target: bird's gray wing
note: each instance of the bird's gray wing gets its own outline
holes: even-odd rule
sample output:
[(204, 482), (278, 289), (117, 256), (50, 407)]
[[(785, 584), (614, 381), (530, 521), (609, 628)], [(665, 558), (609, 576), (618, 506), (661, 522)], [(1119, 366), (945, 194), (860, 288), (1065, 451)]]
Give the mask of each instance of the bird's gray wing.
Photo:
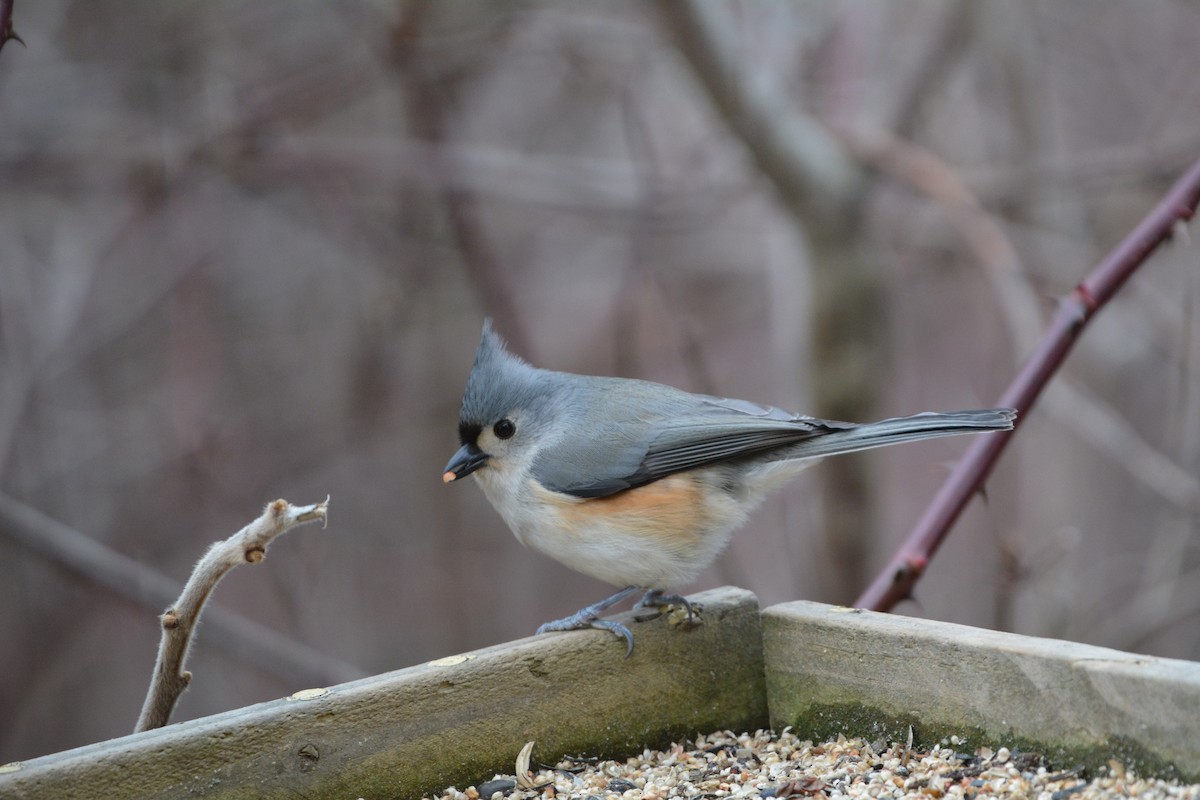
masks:
[(791, 414), (779, 409), (742, 401), (681, 393), (666, 404), (657, 396), (656, 413), (648, 416), (642, 406), (635, 413), (612, 420), (603, 417), (600, 425), (584, 426), (536, 461), (533, 474), (548, 488), (583, 498), (603, 497), (689, 469), (772, 450), (817, 435), (853, 426)]

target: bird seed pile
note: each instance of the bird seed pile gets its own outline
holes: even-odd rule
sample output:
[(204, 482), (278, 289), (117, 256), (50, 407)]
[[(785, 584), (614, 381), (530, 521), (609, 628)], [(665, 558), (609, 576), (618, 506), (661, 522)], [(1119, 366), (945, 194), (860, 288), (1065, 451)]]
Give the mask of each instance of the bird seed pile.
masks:
[(962, 742), (953, 736), (928, 752), (918, 752), (905, 745), (842, 738), (822, 744), (801, 740), (787, 731), (780, 735), (759, 731), (753, 735), (722, 732), (698, 738), (690, 748), (677, 744), (662, 752), (648, 750), (623, 762), (569, 759), (551, 767), (529, 769), (531, 742), (516, 761), (516, 776), (500, 776), (461, 791), (451, 786), (437, 800), (532, 800), (536, 798), (577, 798), (584, 800), (640, 800), (742, 798), (902, 798), (982, 800), (1017, 798), (1024, 800), (1098, 800), (1102, 798), (1184, 798), (1200, 800), (1200, 786), (1137, 777), (1114, 761), (1101, 774), (1085, 779), (1078, 768), (1059, 771), (1046, 767), (1037, 754), (985, 748), (963, 753)]

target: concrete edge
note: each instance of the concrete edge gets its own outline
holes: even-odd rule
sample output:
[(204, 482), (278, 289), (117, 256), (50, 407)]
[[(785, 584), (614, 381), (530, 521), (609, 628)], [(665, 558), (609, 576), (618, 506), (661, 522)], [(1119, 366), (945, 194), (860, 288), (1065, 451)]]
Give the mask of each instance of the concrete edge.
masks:
[(497, 771), (511, 772), (521, 745), (535, 740), (534, 760), (552, 762), (566, 754), (627, 754), (718, 728), (753, 729), (767, 726), (760, 613), (754, 594), (726, 586), (690, 598), (703, 606), (704, 624), (687, 629), (669, 626), (665, 618), (634, 624), (631, 613), (619, 616), (634, 630), (636, 649), (626, 660), (624, 643), (606, 631), (587, 631), (533, 637), (357, 681), (66, 751), (6, 767), (0, 774), (0, 795), (9, 798), (145, 798), (274, 796), (417, 797), (446, 787), (488, 779)]
[(911, 724), (918, 742), (929, 744), (953, 733), (966, 738), (965, 750), (981, 744), (1003, 744), (1042, 753), (1059, 766), (1098, 766), (1118, 757), (1141, 774), (1200, 781), (1200, 663), (1136, 655), (1089, 645), (991, 631), (960, 625), (805, 602), (795, 602), (769, 607), (762, 613), (768, 701), (773, 727), (792, 726), (798, 734), (821, 739), (840, 732), (904, 740)]

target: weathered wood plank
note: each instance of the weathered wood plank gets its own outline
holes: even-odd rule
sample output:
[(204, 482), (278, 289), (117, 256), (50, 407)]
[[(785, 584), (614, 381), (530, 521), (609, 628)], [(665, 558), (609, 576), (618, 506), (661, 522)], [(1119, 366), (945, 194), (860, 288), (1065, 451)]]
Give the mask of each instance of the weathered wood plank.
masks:
[(237, 798), (296, 797), (407, 798), (450, 785), (489, 779), (496, 770), (510, 771), (523, 743), (535, 740), (534, 759), (551, 762), (566, 753), (620, 754), (716, 728), (752, 729), (766, 725), (760, 614), (755, 596), (744, 590), (724, 587), (694, 596), (704, 607), (704, 624), (693, 629), (669, 628), (663, 619), (631, 625), (637, 642), (633, 655), (626, 660), (624, 642), (604, 631), (576, 632), (530, 638), (314, 692), (311, 698), (273, 701), (28, 761), (0, 776), (0, 796), (7, 798)]
[(965, 750), (981, 745), (1008, 745), (1042, 752), (1066, 768), (1080, 762), (1101, 766), (1110, 758), (1119, 758), (1145, 774), (1200, 780), (1200, 663), (1150, 657), (1064, 641), (1020, 636), (947, 623), (796, 601), (768, 608), (762, 613), (770, 715), (775, 728), (792, 725), (800, 736), (822, 738), (839, 733), (904, 740), (912, 724), (918, 743), (929, 744), (953, 733), (966, 737)]

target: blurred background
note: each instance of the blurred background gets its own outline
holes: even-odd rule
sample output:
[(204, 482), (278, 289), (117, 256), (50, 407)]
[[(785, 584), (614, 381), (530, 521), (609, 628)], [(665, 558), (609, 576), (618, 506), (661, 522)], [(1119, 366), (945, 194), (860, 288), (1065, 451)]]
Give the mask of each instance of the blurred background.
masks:
[[(159, 636), (157, 619), (208, 544), (241, 528), (276, 496), (304, 504), (332, 496), (328, 529), (299, 528), (274, 543), (263, 565), (235, 570), (219, 587), (188, 664), (196, 676), (173, 719), (179, 721), (530, 635), (538, 625), (607, 595), (609, 588), (521, 548), (473, 485), (443, 486), (440, 472), (456, 446), (457, 408), (484, 316), (491, 316), (514, 350), (542, 367), (642, 378), (852, 420), (993, 404), (1039, 336), (1057, 301), (1134, 225), (1200, 151), (1200, 6), (1193, 2), (950, 2), (943, 0), (674, 4), (553, 2), (16, 2), (13, 24), (29, 47), (8, 42), (0, 58), (0, 764), (127, 733), (140, 710)], [(902, 613), (1181, 658), (1200, 657), (1197, 250), (1177, 236), (1097, 319), (937, 558)], [(692, 591), (730, 583), (753, 589), (764, 605), (800, 598), (850, 604), (903, 539), (968, 441), (954, 438), (849, 456), (813, 469), (764, 506)]]

